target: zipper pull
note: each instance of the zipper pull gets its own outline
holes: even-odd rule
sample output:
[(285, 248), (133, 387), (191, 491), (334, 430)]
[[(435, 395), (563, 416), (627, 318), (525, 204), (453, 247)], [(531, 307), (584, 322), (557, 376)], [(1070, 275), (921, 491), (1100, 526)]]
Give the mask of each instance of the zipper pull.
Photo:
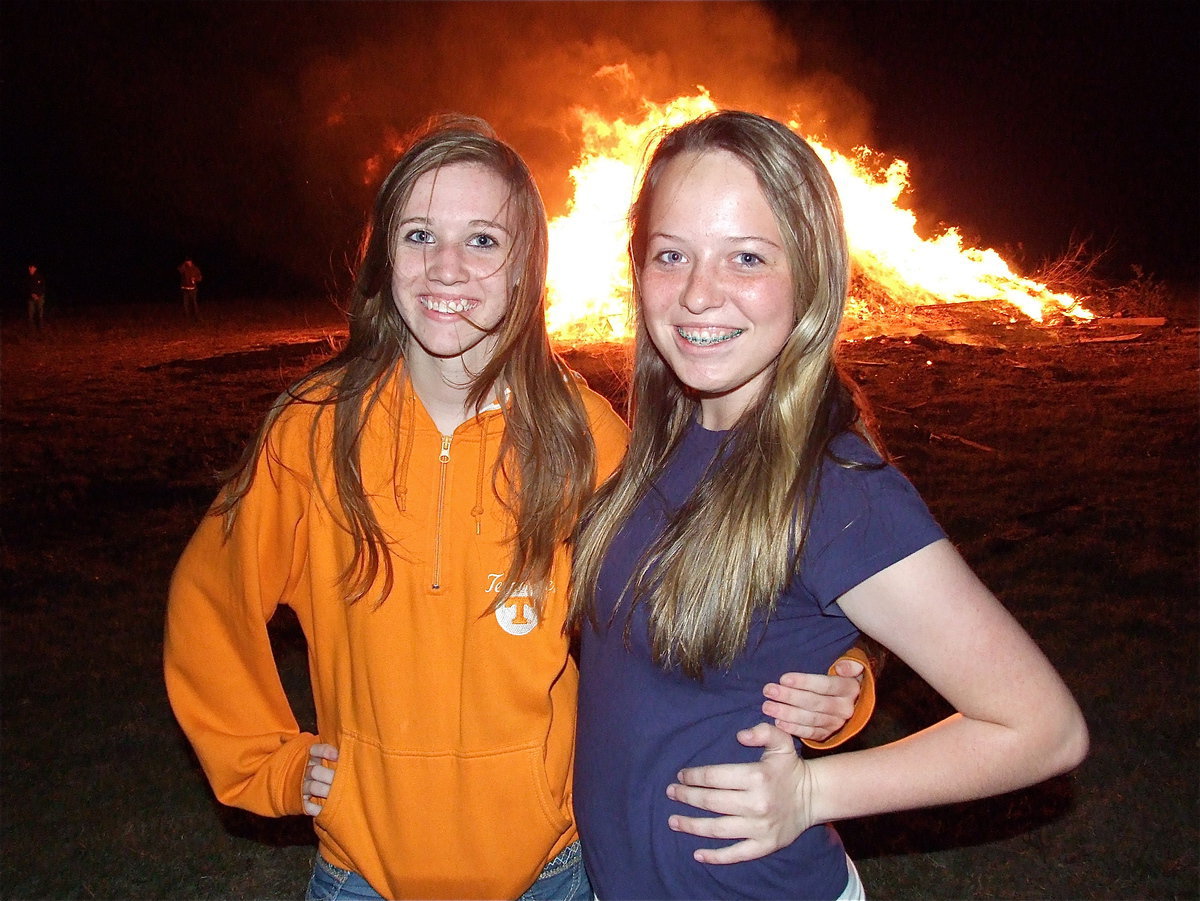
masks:
[(449, 462), (449, 452), (452, 439), (451, 436), (442, 436), (441, 450), (439, 456), (440, 463), (445, 464)]

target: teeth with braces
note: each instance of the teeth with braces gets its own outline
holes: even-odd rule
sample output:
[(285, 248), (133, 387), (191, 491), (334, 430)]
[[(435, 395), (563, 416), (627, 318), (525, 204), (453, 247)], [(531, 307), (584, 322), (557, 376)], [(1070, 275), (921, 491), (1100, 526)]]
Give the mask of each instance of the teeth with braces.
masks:
[(715, 345), (732, 339), (743, 333), (745, 329), (736, 329), (728, 331), (708, 329), (694, 330), (686, 330), (682, 328), (675, 329), (680, 337), (692, 344), (703, 347)]
[(425, 307), (431, 311), (441, 313), (463, 313), (472, 308), (474, 304), (470, 300), (464, 299), (460, 299), (451, 301), (443, 300), (436, 300), (429, 298), (422, 298), (421, 302)]

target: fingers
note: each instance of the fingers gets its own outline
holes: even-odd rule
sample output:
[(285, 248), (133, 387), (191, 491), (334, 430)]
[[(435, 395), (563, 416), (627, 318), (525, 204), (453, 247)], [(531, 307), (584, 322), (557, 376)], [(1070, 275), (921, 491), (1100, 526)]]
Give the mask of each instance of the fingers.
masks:
[(844, 720), (826, 715), (800, 710), (793, 706), (767, 701), (762, 704), (761, 711), (778, 728), (797, 738), (820, 742), (825, 740), (838, 731)]
[(710, 817), (691, 817), (679, 815), (671, 815), (667, 821), (670, 829), (704, 838), (726, 840), (747, 838), (749, 826), (743, 818), (734, 816)]
[(825, 716), (812, 716), (812, 722), (796, 722), (797, 712), (792, 707), (766, 702), (761, 707), (762, 713), (771, 718), (772, 723), (778, 728), (797, 738), (818, 742), (823, 742), (839, 730), (844, 721)]
[[(770, 788), (769, 782), (770, 774), (761, 763), (713, 765), (689, 768), (679, 771), (676, 782), (667, 787), (667, 794), (671, 799), (715, 814), (757, 817), (764, 815)], [(739, 742), (748, 747), (764, 748), (763, 759), (777, 755), (790, 755), (795, 759), (796, 753), (791, 735), (765, 723), (760, 723), (751, 729), (743, 730), (736, 734)]]
[(789, 754), (794, 757), (796, 752), (792, 737), (787, 733), (772, 725), (765, 723), (760, 723), (750, 729), (740, 731), (737, 735), (738, 742), (747, 747), (764, 747), (764, 757), (773, 754)]
[(772, 719), (777, 727), (794, 737), (822, 742), (841, 729), (853, 712), (861, 689), (862, 665), (856, 661), (844, 659), (837, 663), (837, 671), (843, 674), (834, 676), (798, 673), (788, 673), (781, 677), (780, 683), (771, 683), (763, 687), (763, 693), (769, 700), (764, 702), (761, 708), (763, 713)]
[[(667, 792), (668, 797), (683, 804), (720, 815), (724, 818), (744, 814), (743, 799), (746, 793), (741, 791), (724, 789), (707, 789), (675, 783), (668, 787)], [(697, 823), (712, 824), (719, 821), (711, 818), (672, 817), (671, 820), (690, 821), (695, 819)], [(709, 832), (698, 832), (695, 834), (716, 835)], [(693, 832), (689, 827), (681, 830)], [(720, 837), (744, 837), (724, 835)], [(707, 825), (703, 828), (713, 828)]]
[(310, 748), (301, 788), (302, 807), (305, 813), (311, 816), (316, 816), (323, 810), (323, 801), (329, 797), (337, 769), (326, 765), (326, 762), (336, 762), (338, 758), (338, 749), (330, 744), (317, 743)]
[(834, 670), (839, 676), (861, 680), (865, 671), (865, 666), (861, 661), (850, 658), (841, 658), (835, 663)]
[[(702, 864), (740, 864), (744, 860), (753, 860), (778, 850), (767, 843), (757, 839), (745, 839), (724, 848), (698, 848), (691, 854), (691, 858)], [(713, 839), (728, 839), (746, 834), (744, 825), (732, 825), (726, 828), (707, 827), (709, 823), (737, 822), (735, 817), (716, 819), (709, 817), (671, 817), (671, 828), (682, 833), (689, 833)]]
[(305, 778), (302, 784), (301, 792), (303, 809), (309, 816), (316, 816), (322, 811), (324, 802), (329, 796), (336, 771), (322, 765), (306, 767)]
[(686, 768), (677, 773), (677, 784), (690, 787), (724, 790), (742, 790), (757, 786), (761, 780), (757, 775), (758, 765), (753, 763), (721, 764)]
[[(752, 763), (720, 764), (686, 768), (677, 773), (677, 784), (671, 788), (701, 788), (723, 790), (739, 790), (758, 789), (762, 787), (764, 777), (760, 765)], [(747, 747), (760, 747), (764, 749), (763, 758), (776, 754), (796, 756), (795, 746), (789, 734), (767, 723), (759, 723), (754, 728), (742, 730), (737, 733), (738, 742)]]
[(328, 797), (332, 786), (334, 771), (326, 766), (309, 764), (305, 770), (305, 776), (301, 788), (302, 806), (305, 813), (311, 816), (316, 816), (322, 811), (324, 802)]
[(676, 782), (667, 787), (666, 794), (671, 800), (717, 815), (698, 817), (675, 814), (667, 818), (670, 829), (706, 838), (732, 840), (735, 844), (722, 848), (698, 849), (693, 856), (701, 863), (725, 864), (758, 858), (790, 843), (811, 823), (807, 795), (802, 789), (807, 783), (807, 768), (797, 754), (792, 735), (767, 723), (737, 732), (737, 739), (743, 746), (762, 748), (760, 762), (692, 767), (679, 771)]
[(693, 858), (700, 863), (721, 865), (741, 862), (760, 858), (779, 849), (756, 839), (746, 839), (733, 845), (722, 848), (713, 848), (697, 849), (693, 854)]
[[(684, 769), (677, 774), (677, 781), (667, 787), (666, 795), (673, 800), (711, 813), (726, 816), (758, 816), (762, 814), (762, 806), (760, 802), (767, 778), (760, 763), (714, 765)], [(696, 820), (708, 830), (718, 821), (711, 818)], [(721, 837), (744, 837), (744, 834), (726, 834)], [(717, 833), (697, 832), (705, 835)]]
[(338, 750), (335, 746), (325, 743), (314, 743), (309, 750), (309, 757), (310, 763), (322, 759), (333, 761), (338, 759)]
[(336, 771), (331, 768), (321, 765), (306, 767), (303, 789), (305, 793), (314, 796), (324, 798), (328, 797), (329, 790), (332, 785)]
[(852, 705), (860, 691), (863, 666), (856, 661), (842, 658), (835, 666), (836, 675), (805, 673), (787, 673), (781, 676), (779, 683), (771, 683), (764, 687), (764, 695), (788, 703), (802, 702), (800, 706), (820, 712), (828, 712), (839, 709), (840, 703), (848, 700)]
[(726, 864), (746, 861), (761, 857), (775, 850), (770, 844), (759, 839), (745, 838), (752, 827), (744, 818), (729, 816), (719, 818), (671, 816), (668, 822), (672, 830), (712, 839), (742, 839), (736, 843), (727, 847), (697, 849), (693, 854), (694, 859), (701, 863), (716, 864)]

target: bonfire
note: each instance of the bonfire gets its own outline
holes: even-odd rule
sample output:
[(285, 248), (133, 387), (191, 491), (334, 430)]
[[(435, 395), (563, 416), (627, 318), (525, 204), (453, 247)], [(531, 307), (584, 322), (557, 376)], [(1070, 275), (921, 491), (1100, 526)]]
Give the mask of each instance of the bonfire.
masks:
[[(881, 314), (884, 308), (906, 310), (944, 304), (986, 303), (993, 316), (1038, 323), (1093, 318), (1078, 298), (1016, 273), (997, 251), (967, 246), (958, 229), (951, 227), (931, 237), (920, 238), (915, 214), (900, 203), (910, 189), (908, 166), (902, 159), (889, 160), (867, 147), (856, 148), (851, 155), (844, 155), (803, 130), (801, 122), (790, 120), (787, 125), (807, 139), (830, 170), (842, 200), (855, 272), (848, 311), (851, 327)], [(550, 239), (548, 327), (556, 340), (569, 345), (620, 342), (629, 338), (628, 304), (630, 281), (626, 251), (628, 237), (626, 213), (634, 193), (637, 173), (656, 134), (719, 107), (702, 86), (696, 95), (679, 97), (662, 105), (643, 100), (641, 120), (610, 119), (594, 109), (577, 109), (582, 129), (582, 152), (570, 175), (575, 191), (566, 214), (550, 221)]]

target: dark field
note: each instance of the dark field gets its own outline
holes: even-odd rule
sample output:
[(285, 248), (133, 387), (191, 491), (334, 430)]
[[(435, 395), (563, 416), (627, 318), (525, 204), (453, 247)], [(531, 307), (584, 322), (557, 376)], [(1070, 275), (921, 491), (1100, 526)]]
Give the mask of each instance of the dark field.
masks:
[[(845, 357), (878, 415), (885, 441), (964, 553), (1046, 650), (1082, 703), (1092, 731), (1092, 755), (1075, 774), (993, 800), (843, 824), (842, 831), (872, 898), (1183, 898), (1198, 897), (1198, 512), (1197, 332), (1192, 301), (1162, 327), (1131, 323), (1043, 330), (996, 327), (985, 321), (925, 322), (925, 333), (847, 344)], [(269, 821), (217, 805), (170, 714), (159, 674), (165, 589), (174, 562), (217, 487), (214, 474), (234, 461), (250, 431), (283, 385), (328, 353), (341, 327), (332, 307), (259, 304), (207, 308), (201, 324), (184, 324), (173, 306), (114, 308), (57, 317), (42, 335), (29, 335), (21, 321), (5, 326), (3, 349), (2, 738), (3, 898), (302, 898), (312, 852), (307, 820)], [(938, 698), (895, 661), (882, 676), (880, 709), (861, 741), (877, 743), (931, 722), (945, 713)], [(281, 666), (302, 720), (308, 715), (303, 640), (286, 620), (274, 630)], [(612, 386), (604, 359), (594, 354), (572, 358), (598, 388)]]

